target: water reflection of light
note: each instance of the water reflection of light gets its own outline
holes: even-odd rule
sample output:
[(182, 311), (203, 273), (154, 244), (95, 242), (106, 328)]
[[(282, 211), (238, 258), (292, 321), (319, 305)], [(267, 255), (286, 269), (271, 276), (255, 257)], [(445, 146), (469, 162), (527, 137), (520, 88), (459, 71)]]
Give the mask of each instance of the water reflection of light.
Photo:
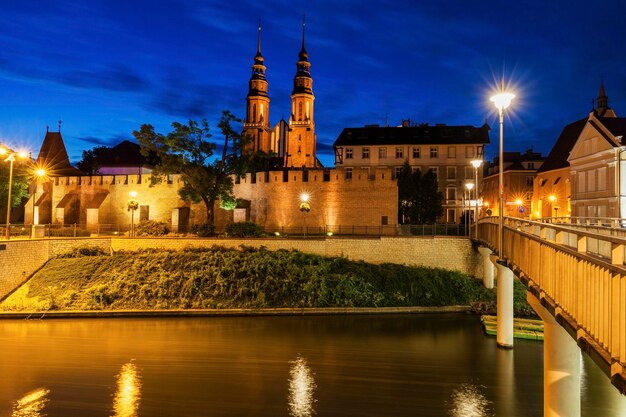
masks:
[(488, 410), (490, 402), (480, 393), (478, 387), (470, 384), (462, 384), (459, 388), (454, 391), (452, 395), (452, 408), (450, 411), (452, 417), (486, 417), (490, 415)]
[(38, 417), (43, 416), (42, 412), (46, 404), (50, 400), (46, 397), (50, 391), (44, 388), (39, 388), (28, 393), (14, 403), (12, 413), (12, 417)]
[(313, 375), (304, 358), (298, 357), (295, 361), (291, 362), (289, 385), (289, 408), (292, 417), (310, 417), (314, 411), (313, 407), (315, 400), (313, 396), (316, 387)]
[(133, 361), (123, 365), (120, 372), (117, 376), (117, 390), (114, 401), (113, 408), (114, 412), (113, 417), (135, 417), (139, 415), (138, 412), (141, 396), (141, 377), (137, 368)]

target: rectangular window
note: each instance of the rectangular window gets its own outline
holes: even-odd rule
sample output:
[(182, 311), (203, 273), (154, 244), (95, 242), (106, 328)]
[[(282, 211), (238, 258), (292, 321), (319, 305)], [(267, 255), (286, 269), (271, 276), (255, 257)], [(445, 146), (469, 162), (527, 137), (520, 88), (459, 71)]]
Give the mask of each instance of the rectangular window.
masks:
[(586, 189), (585, 184), (586, 186), (585, 179), (585, 172), (578, 172), (577, 179), (577, 191), (582, 193), (586, 191)]
[(465, 151), (465, 157), (468, 158), (473, 158), (475, 157), (474, 153), (475, 149), (474, 146), (466, 146)]
[(464, 172), (465, 170), (464, 175), (465, 173), (464, 179), (473, 179), (474, 177), (474, 168), (470, 166), (466, 166)]
[(534, 177), (530, 176), (526, 177), (526, 185), (529, 186), (533, 186), (534, 181)]
[(595, 170), (590, 170), (586, 172), (588, 176), (587, 187), (587, 191), (591, 192), (596, 191), (595, 174)]
[(402, 171), (402, 167), (395, 167), (395, 178), (398, 178), (400, 175)]
[(456, 178), (456, 167), (447, 166), (447, 179), (450, 180), (455, 180)]
[(438, 148), (436, 147), (431, 147), (430, 150), (430, 158), (437, 158), (438, 156)]
[(448, 158), (456, 158), (456, 147), (452, 146), (449, 146), (448, 149)]
[(420, 168), (418, 167), (412, 167), (411, 171), (413, 172), (411, 173), (417, 173), (418, 171), (421, 172)]
[(412, 150), (412, 155), (414, 159), (416, 159), (420, 158), (420, 148), (418, 147), (414, 147)]
[(446, 199), (449, 200), (456, 200), (456, 187), (448, 187), (446, 190)]
[(598, 191), (603, 191), (607, 189), (606, 184), (606, 178), (607, 172), (606, 167), (602, 167), (598, 169)]
[(438, 171), (438, 167), (429, 167), (429, 171), (433, 172), (433, 173), (437, 179), (439, 178)]
[(370, 149), (367, 147), (366, 147), (362, 149), (362, 159), (369, 159), (370, 157)]
[(403, 148), (399, 147), (396, 147), (395, 152), (396, 156), (396, 159), (402, 159), (403, 157)]
[(387, 156), (387, 149), (386, 147), (382, 147), (380, 148), (379, 149), (379, 159), (385, 159)]
[(449, 223), (456, 223), (456, 210), (454, 209), (447, 209), (446, 221)]
[(381, 225), (388, 225), (388, 216), (381, 216)]
[(353, 149), (351, 148), (346, 148), (346, 159), (353, 159)]
[(345, 175), (346, 180), (350, 180), (352, 179), (353, 169), (351, 168), (346, 168)]

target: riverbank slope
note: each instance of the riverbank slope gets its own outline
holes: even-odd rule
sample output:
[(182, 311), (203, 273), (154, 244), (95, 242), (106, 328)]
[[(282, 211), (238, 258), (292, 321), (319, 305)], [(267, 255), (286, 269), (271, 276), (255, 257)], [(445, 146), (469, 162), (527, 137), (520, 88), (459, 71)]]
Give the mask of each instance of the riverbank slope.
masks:
[[(84, 251), (51, 260), (25, 284), (0, 304), (0, 309), (7, 311), (86, 310), (272, 308), (379, 307), (449, 306), (477, 304), (488, 305), (495, 301), (495, 291), (485, 289), (478, 280), (465, 274), (436, 268), (412, 267), (393, 264), (374, 264), (352, 261), (339, 257), (326, 257), (285, 250), (273, 251), (245, 248), (241, 250), (215, 247), (209, 249), (189, 249), (177, 251), (151, 250), (105, 255), (97, 251)], [(523, 289), (516, 298), (516, 310), (522, 310), (526, 308)]]

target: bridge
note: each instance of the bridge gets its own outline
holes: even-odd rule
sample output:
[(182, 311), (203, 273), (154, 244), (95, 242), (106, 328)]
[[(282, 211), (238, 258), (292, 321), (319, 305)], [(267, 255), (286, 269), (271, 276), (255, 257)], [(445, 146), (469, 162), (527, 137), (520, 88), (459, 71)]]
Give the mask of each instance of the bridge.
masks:
[[(485, 286), (493, 286), (494, 264), (497, 268), (498, 288), (498, 344), (504, 347), (513, 347), (512, 322), (512, 282), (514, 273), (528, 288), (527, 300), (544, 321), (545, 332), (544, 361), (544, 396), (546, 416), (580, 416), (580, 402), (571, 401), (571, 390), (580, 389), (579, 348), (586, 352), (611, 380), (613, 384), (622, 394), (626, 394), (626, 231), (620, 228), (619, 222), (609, 226), (565, 221), (533, 221), (508, 217), (504, 219), (503, 236), (503, 248), (499, 248), (499, 225), (497, 216), (480, 219), (472, 231), (482, 247), (478, 249), (483, 257)], [(564, 338), (572, 337), (577, 343), (572, 350), (563, 347), (574, 343), (562, 343)], [(560, 393), (569, 400), (559, 402)]]

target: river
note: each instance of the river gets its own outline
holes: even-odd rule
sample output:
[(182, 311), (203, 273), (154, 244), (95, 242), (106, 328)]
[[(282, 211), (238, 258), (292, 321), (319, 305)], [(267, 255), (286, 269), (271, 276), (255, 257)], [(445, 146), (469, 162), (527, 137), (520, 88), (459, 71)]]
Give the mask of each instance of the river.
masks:
[[(478, 317), (463, 315), (395, 315), (387, 316), (228, 317), (208, 318), (101, 319), (0, 321), (0, 416), (27, 417), (132, 416), (295, 416), (369, 416), (530, 417), (543, 415), (543, 346), (541, 342), (517, 340), (513, 351), (498, 349), (494, 339), (483, 334)], [(618, 417), (626, 415), (626, 398), (621, 396), (589, 358), (582, 355), (582, 416)]]

